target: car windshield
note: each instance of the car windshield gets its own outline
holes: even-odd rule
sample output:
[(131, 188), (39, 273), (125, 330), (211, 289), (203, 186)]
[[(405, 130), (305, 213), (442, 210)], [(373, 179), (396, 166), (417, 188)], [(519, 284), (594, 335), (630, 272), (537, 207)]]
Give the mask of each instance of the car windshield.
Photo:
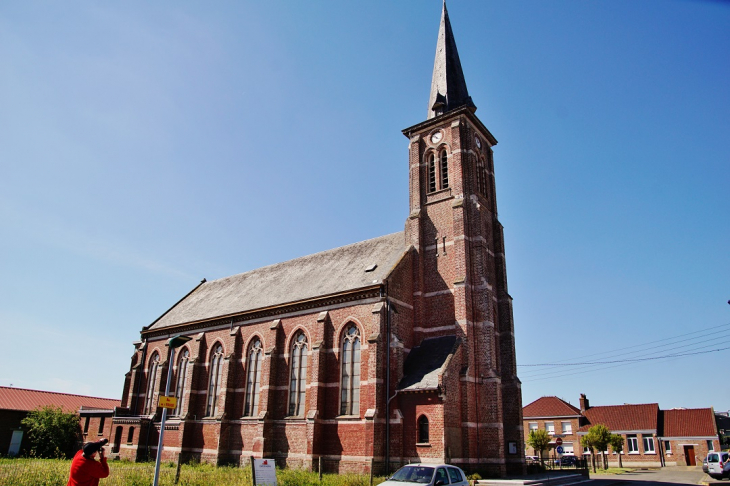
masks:
[(391, 478), (391, 480), (398, 481), (408, 481), (410, 482), (426, 484), (430, 482), (433, 475), (434, 468), (423, 466), (405, 466), (398, 470)]
[(709, 454), (707, 458), (708, 462), (713, 463), (719, 462), (719, 458), (718, 454)]

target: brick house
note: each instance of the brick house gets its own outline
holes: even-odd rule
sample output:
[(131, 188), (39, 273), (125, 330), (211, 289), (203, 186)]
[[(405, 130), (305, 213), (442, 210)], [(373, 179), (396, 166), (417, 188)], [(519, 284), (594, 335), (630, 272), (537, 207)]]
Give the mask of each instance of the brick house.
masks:
[[(539, 399), (523, 407), (523, 415), (525, 438), (533, 430), (546, 430), (551, 435), (561, 437), (563, 441), (562, 446), (566, 454), (579, 454), (582, 450), (578, 433), (582, 417), (580, 409), (556, 397), (548, 396)], [(531, 451), (531, 455), (539, 455), (539, 451)], [(551, 448), (555, 447), (554, 439), (551, 443)]]
[(22, 453), (29, 446), (24, 427), (20, 422), (33, 410), (46, 406), (61, 407), (65, 412), (80, 414), (80, 425), (85, 441), (91, 441), (101, 437), (110, 437), (111, 427), (111, 418), (115, 408), (121, 404), (119, 400), (44, 391), (32, 390), (0, 386), (0, 455), (14, 456)]
[[(581, 393), (579, 409), (556, 397), (543, 397), (525, 406), (523, 410), (525, 432), (537, 428), (544, 429), (556, 436), (562, 436), (564, 445), (571, 442), (574, 455), (590, 453), (580, 445), (580, 439), (594, 425), (603, 424), (613, 433), (622, 435), (625, 441), (621, 459), (624, 466), (653, 467), (700, 464), (710, 450), (720, 450), (720, 443), (713, 410), (709, 408), (660, 410), (658, 404), (631, 404), (591, 407), (585, 395)], [(610, 466), (618, 465), (618, 456), (609, 449), (607, 458)], [(566, 434), (563, 427), (570, 421), (570, 434)], [(556, 426), (557, 422), (561, 424), (560, 430)], [(565, 454), (571, 453), (566, 449)], [(575, 412), (572, 416), (569, 411)]]
[(714, 411), (710, 407), (701, 409), (674, 409), (661, 411), (661, 430), (660, 447), (665, 465), (701, 465), (703, 458), (711, 451), (720, 451), (721, 447)]
[[(379, 471), (411, 461), (454, 463), (468, 469), (487, 469), (498, 475), (523, 471), (521, 387), (516, 372), (511, 298), (507, 291), (503, 231), (497, 215), (492, 147), (498, 142), (474, 114), (476, 109), (467, 90), (445, 4), (441, 18), (427, 120), (402, 131), (409, 141), (409, 206), (403, 231), (198, 285), (152, 324), (142, 329), (124, 385), (123, 406), (127, 411), (114, 415), (113, 444), (121, 457), (136, 459), (156, 456), (161, 413), (156, 403), (164, 392), (168, 366), (173, 366), (171, 393), (179, 399), (166, 424), (162, 460), (193, 459), (215, 463), (244, 464), (251, 456), (274, 458), (280, 466), (316, 468), (321, 460), (325, 471)], [(173, 364), (165, 342), (176, 334), (193, 338), (177, 350)]]

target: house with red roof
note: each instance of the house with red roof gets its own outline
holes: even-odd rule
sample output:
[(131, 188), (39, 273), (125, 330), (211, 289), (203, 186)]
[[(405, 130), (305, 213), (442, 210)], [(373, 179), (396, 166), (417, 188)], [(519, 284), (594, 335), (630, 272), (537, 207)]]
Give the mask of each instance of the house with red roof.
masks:
[(110, 438), (112, 418), (115, 407), (120, 406), (120, 400), (93, 397), (78, 395), (0, 386), (0, 455), (14, 456), (22, 452), (29, 445), (25, 436), (26, 431), (21, 423), (30, 411), (47, 406), (59, 407), (66, 412), (79, 414), (81, 427), (85, 441), (92, 441), (102, 437)]
[[(523, 407), (523, 414), (525, 438), (531, 430), (544, 429), (555, 438), (560, 437), (563, 441), (561, 446), (565, 454), (572, 454), (579, 455), (582, 450), (579, 437), (577, 433), (580, 427), (582, 415), (579, 409), (555, 396), (545, 396)], [(556, 445), (553, 439), (551, 446), (554, 451)], [(539, 451), (533, 454), (538, 455)]]
[[(661, 410), (658, 404), (628, 404), (591, 407), (585, 395), (580, 395), (580, 409), (556, 397), (543, 397), (523, 407), (524, 429), (527, 435), (530, 430), (543, 429), (555, 438), (562, 438), (563, 454), (591, 454), (580, 445), (580, 440), (592, 426), (603, 424), (613, 433), (623, 436), (625, 441), (621, 457), (622, 464), (639, 467), (657, 467), (681, 465), (694, 466), (700, 464), (708, 452), (721, 449), (713, 408)], [(618, 453), (609, 450), (606, 456), (610, 465), (619, 465)], [(557, 454), (557, 445), (553, 439), (549, 452), (551, 456)]]
[(718, 431), (716, 417), (712, 408), (704, 408), (702, 409), (674, 409), (661, 411), (660, 420), (662, 429), (661, 446), (665, 462), (668, 466), (672, 463), (679, 465), (691, 465), (700, 464), (708, 452), (721, 450), (720, 438)]

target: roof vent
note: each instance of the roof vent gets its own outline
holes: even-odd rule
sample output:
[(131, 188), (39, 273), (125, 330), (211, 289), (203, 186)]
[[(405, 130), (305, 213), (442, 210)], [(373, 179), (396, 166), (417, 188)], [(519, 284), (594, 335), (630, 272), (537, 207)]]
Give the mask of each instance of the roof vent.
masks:
[(377, 264), (373, 264), (369, 266), (365, 269), (365, 272), (370, 272), (374, 271), (377, 267)]

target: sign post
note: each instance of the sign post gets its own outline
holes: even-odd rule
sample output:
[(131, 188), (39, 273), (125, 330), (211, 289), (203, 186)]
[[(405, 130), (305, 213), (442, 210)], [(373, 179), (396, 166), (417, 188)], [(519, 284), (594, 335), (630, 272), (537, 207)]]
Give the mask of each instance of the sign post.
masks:
[(167, 344), (170, 349), (170, 353), (168, 363), (168, 372), (165, 392), (165, 396), (160, 397), (159, 404), (163, 409), (160, 426), (159, 440), (156, 455), (156, 461), (153, 482), (153, 486), (158, 486), (160, 470), (161, 455), (162, 455), (165, 425), (168, 409), (174, 409), (177, 401), (174, 397), (168, 397), (174, 362), (175, 349), (181, 346), (192, 339), (191, 337), (178, 335), (169, 339)]
[(253, 467), (253, 474), (254, 486), (262, 485), (271, 486), (277, 486), (276, 472), (275, 467), (275, 461), (272, 459), (267, 459), (253, 459), (252, 465)]

